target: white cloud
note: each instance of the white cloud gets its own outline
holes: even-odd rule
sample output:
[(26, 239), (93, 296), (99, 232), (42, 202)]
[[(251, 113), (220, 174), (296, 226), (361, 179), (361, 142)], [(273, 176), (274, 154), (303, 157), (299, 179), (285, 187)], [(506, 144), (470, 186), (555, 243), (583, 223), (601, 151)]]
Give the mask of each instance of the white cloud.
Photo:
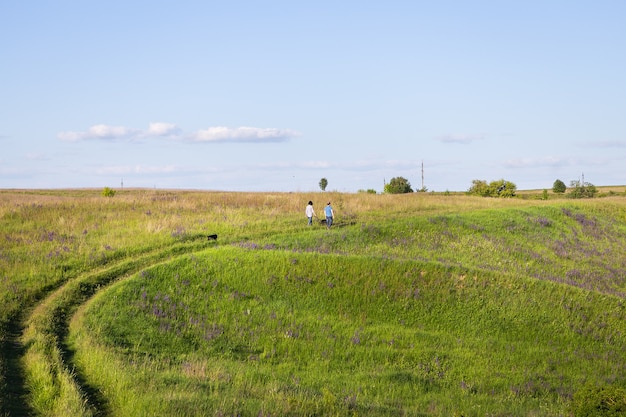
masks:
[(372, 159), (368, 160), (359, 160), (340, 164), (335, 167), (356, 171), (363, 170), (385, 170), (389, 169), (408, 170), (416, 169), (420, 166), (421, 162), (412, 160), (387, 160)]
[(47, 160), (48, 158), (45, 154), (36, 152), (30, 152), (25, 155), (25, 158), (29, 160), (39, 161), (43, 160)]
[(151, 137), (161, 137), (175, 139), (185, 137), (194, 142), (281, 142), (301, 135), (297, 131), (289, 129), (246, 127), (231, 128), (227, 127), (212, 127), (189, 134), (184, 134), (176, 124), (157, 122), (149, 123), (148, 129), (142, 130), (121, 126), (113, 126), (101, 124), (92, 126), (87, 131), (67, 131), (58, 133), (57, 137), (61, 140), (73, 142), (87, 140), (133, 140)]
[(261, 163), (251, 168), (257, 168), (266, 170), (299, 169), (307, 170), (330, 169), (339, 169), (349, 171), (371, 171), (391, 169), (401, 169), (405, 170), (418, 169), (421, 163), (417, 161), (403, 160), (364, 160), (336, 162), (324, 161), (319, 160), (317, 161), (286, 162)]
[(333, 167), (331, 163), (324, 161), (307, 161), (309, 162), (305, 162), (302, 164), (302, 168), (321, 169), (325, 169)]
[(626, 140), (606, 140), (608, 141), (604, 141), (588, 142), (584, 144), (582, 145), (586, 147), (599, 148), (626, 148)]
[(178, 171), (180, 168), (173, 165), (156, 166), (144, 165), (125, 165), (121, 166), (105, 166), (94, 170), (94, 172), (99, 175), (118, 175), (141, 174), (151, 174), (172, 173)]
[(168, 123), (156, 122), (154, 123), (150, 123), (148, 130), (143, 134), (146, 136), (168, 136), (177, 135), (181, 130), (174, 124)]
[(212, 127), (198, 131), (191, 135), (192, 140), (198, 142), (281, 142), (300, 135), (300, 133), (296, 131), (288, 129), (267, 128), (245, 127), (232, 128), (219, 126), (221, 127)]
[(511, 159), (503, 162), (503, 166), (511, 168), (541, 167), (553, 167), (570, 166), (575, 165), (578, 163), (571, 159), (560, 158), (556, 157), (541, 157), (539, 158), (523, 158)]
[(78, 141), (92, 139), (102, 139), (100, 140), (112, 139), (129, 138), (137, 135), (141, 131), (123, 126), (110, 126), (108, 125), (100, 124), (90, 127), (87, 131), (81, 132), (70, 131), (66, 132), (61, 132), (57, 135), (59, 139), (66, 141)]
[(438, 141), (445, 143), (451, 143), (468, 144), (476, 141), (486, 139), (484, 134), (477, 135), (459, 134), (447, 134), (434, 138)]

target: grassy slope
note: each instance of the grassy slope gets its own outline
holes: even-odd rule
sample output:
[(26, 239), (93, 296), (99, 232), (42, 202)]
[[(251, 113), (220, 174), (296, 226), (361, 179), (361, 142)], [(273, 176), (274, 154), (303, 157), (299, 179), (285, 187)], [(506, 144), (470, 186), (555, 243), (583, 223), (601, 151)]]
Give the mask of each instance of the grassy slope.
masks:
[[(343, 413), (392, 414), (399, 412), (440, 414), (471, 413), (563, 414), (576, 389), (588, 381), (625, 384), (620, 369), (624, 369), (624, 265), (620, 263), (625, 243), (622, 205), (607, 202), (601, 207), (569, 204), (475, 210), (454, 214), (418, 215), (410, 213), (369, 213), (374, 220), (362, 223), (348, 216), (347, 225), (328, 232), (323, 229), (264, 235), (258, 239), (235, 242), (242, 250), (199, 254), (138, 277), (91, 309), (87, 327), (96, 329), (88, 343), (103, 340), (129, 355), (157, 355), (157, 363), (168, 357), (167, 372), (151, 373), (152, 359), (138, 368), (153, 381), (163, 377), (162, 385), (152, 382), (144, 407), (197, 409), (199, 414), (218, 409), (225, 413)], [(204, 374), (221, 373), (228, 382), (185, 376), (189, 367), (202, 369)], [(183, 401), (162, 396), (167, 391), (185, 393)], [(126, 415), (126, 396), (115, 405)], [(567, 282), (590, 292), (550, 282)], [(221, 358), (217, 365), (207, 363), (208, 358)], [(128, 376), (139, 370), (131, 366)], [(245, 381), (256, 381), (252, 389)]]
[[(261, 276), (276, 267), (275, 258), (295, 250), (305, 266), (321, 258), (325, 266), (332, 253), (340, 254), (334, 267), (350, 276), (361, 276), (380, 267), (358, 269), (365, 262), (382, 262), (381, 267), (419, 270), (432, 280), (430, 286), (397, 289), (405, 295), (400, 304), (428, 302), (403, 319), (423, 324), (416, 334), (372, 313), (356, 317), (345, 312), (343, 317), (328, 316), (328, 323), (347, 322), (343, 339), (352, 349), (366, 346), (351, 340), (375, 340), (380, 345), (394, 341), (432, 340), (422, 351), (403, 347), (412, 367), (395, 372), (398, 399), (324, 388), (325, 381), (300, 382), (294, 396), (285, 395), (295, 386), (261, 369), (252, 385), (243, 378), (237, 386), (233, 378), (247, 375), (247, 357), (224, 362), (224, 369), (207, 368), (206, 357), (189, 358), (186, 349), (175, 344), (172, 350), (183, 360), (149, 362), (145, 376), (180, 388), (188, 384), (205, 389), (234, 386), (235, 397), (217, 406), (208, 402), (209, 407), (232, 410), (243, 407), (236, 398), (247, 398), (252, 408), (267, 400), (266, 388), (275, 386), (274, 404), (291, 404), (300, 411), (326, 404), (327, 410), (361, 409), (392, 413), (402, 407), (417, 407), (437, 413), (454, 410), (455, 403), (442, 398), (457, 390), (456, 406), (469, 407), (499, 403), (502, 410), (518, 402), (531, 411), (547, 400), (554, 411), (562, 408), (583, 376), (620, 384), (620, 373), (608, 369), (624, 369), (623, 357), (614, 353), (623, 342), (624, 260), (624, 200), (606, 199), (584, 202), (507, 201), (436, 195), (384, 196), (330, 194), (338, 213), (338, 227), (330, 232), (303, 228), (302, 202), (317, 195), (250, 194), (134, 191), (104, 200), (97, 192), (77, 191), (73, 193), (2, 193), (3, 244), (0, 258), (2, 310), (0, 340), (6, 340), (7, 323), (15, 325), (19, 312), (56, 286), (78, 278), (87, 271), (156, 248), (202, 237), (206, 233), (220, 233), (220, 244), (235, 243), (244, 262), (259, 257), (244, 269), (253, 271), (257, 263), (265, 265)], [(504, 373), (494, 380), (492, 388), (509, 396), (487, 395), (483, 377), (494, 361), (502, 367), (526, 364), (523, 354), (508, 354), (516, 349), (529, 350), (532, 364), (527, 373)], [(111, 353), (104, 349), (96, 351), (125, 370), (125, 357), (115, 348)], [(197, 405), (200, 400), (186, 397), (183, 389), (169, 406)], [(355, 306), (362, 304), (363, 294), (346, 287), (340, 299), (353, 299)], [(425, 389), (423, 384), (436, 386), (413, 403), (400, 399)], [(570, 283), (585, 291), (539, 282), (534, 278)], [(477, 365), (464, 373), (457, 368), (470, 358), (477, 358)], [(129, 349), (123, 338), (113, 335), (108, 342)], [(126, 398), (125, 404), (153, 400), (153, 396)], [(435, 347), (444, 347), (448, 358), (444, 367)], [(380, 276), (371, 273), (370, 286), (381, 286)], [(334, 381), (345, 387), (345, 375), (339, 371)], [(529, 340), (544, 341), (529, 349), (522, 348)], [(375, 363), (357, 355), (356, 363)], [(298, 317), (305, 327), (312, 317)], [(262, 351), (253, 363), (263, 365)], [(281, 262), (293, 268), (289, 257)], [(361, 382), (372, 376), (365, 370)], [(151, 366), (165, 372), (150, 373)], [(322, 253), (321, 257), (304, 254), (310, 252)], [(124, 374), (132, 385), (133, 374)], [(251, 248), (275, 249), (254, 252)], [(0, 402), (0, 410), (11, 408)], [(456, 346), (460, 337), (466, 345)], [(380, 323), (371, 328), (369, 320)], [(242, 343), (232, 336), (236, 347)], [(252, 352), (261, 349), (252, 343)]]
[[(120, 415), (140, 415), (165, 410), (165, 415), (185, 408), (187, 415), (204, 415), (210, 411), (234, 414), (307, 415), (313, 413), (349, 415), (353, 411), (371, 415), (426, 412), (436, 415), (481, 415), (480, 410), (496, 413), (562, 415), (575, 389), (587, 381), (625, 383), (619, 371), (626, 366), (624, 351), (624, 307), (622, 301), (568, 287), (524, 278), (516, 279), (407, 261), (394, 261), (365, 257), (284, 253), (222, 248), (186, 257), (144, 272), (99, 296), (77, 326), (78, 362), (92, 371), (89, 375), (109, 390), (113, 409)], [(116, 362), (114, 378), (103, 365), (112, 360)], [(100, 353), (102, 362), (95, 361), (94, 350)], [(120, 385), (119, 374), (126, 376)]]

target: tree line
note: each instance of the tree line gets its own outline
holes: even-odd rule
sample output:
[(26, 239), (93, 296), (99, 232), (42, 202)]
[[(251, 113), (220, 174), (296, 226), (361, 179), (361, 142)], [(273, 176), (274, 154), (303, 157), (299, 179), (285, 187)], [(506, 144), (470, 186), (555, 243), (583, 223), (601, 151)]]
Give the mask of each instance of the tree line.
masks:
[[(487, 181), (475, 179), (466, 193), (472, 195), (487, 197), (511, 198), (516, 196), (517, 187), (515, 183), (502, 179), (492, 181), (488, 183)], [(592, 183), (576, 180), (570, 181), (570, 190), (567, 197), (574, 198), (593, 198), (597, 193), (597, 189)], [(400, 176), (391, 178), (389, 182), (385, 182), (384, 189), (384, 193), (391, 194), (413, 193), (414, 191), (410, 183), (406, 178)], [(568, 188), (562, 180), (558, 179), (553, 182), (552, 192), (556, 194), (565, 194)], [(325, 191), (329, 181), (325, 178), (322, 178), (319, 183), (320, 190)], [(424, 192), (428, 190), (424, 187), (414, 192)], [(376, 190), (367, 190), (368, 193), (376, 193)], [(544, 198), (547, 198), (547, 190), (544, 190)]]

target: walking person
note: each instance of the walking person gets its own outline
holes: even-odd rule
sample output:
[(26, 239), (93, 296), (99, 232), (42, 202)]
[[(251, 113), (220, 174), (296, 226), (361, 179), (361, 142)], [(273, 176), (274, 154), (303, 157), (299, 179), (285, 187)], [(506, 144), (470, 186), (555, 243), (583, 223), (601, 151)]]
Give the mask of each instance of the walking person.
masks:
[(308, 226), (311, 226), (312, 224), (312, 219), (313, 217), (318, 218), (313, 208), (313, 202), (311, 201), (309, 201), (307, 206), (305, 210), (305, 213), (308, 219)]
[(328, 229), (332, 226), (333, 221), (334, 217), (334, 212), (330, 202), (329, 201), (326, 207), (325, 206), (326, 225)]

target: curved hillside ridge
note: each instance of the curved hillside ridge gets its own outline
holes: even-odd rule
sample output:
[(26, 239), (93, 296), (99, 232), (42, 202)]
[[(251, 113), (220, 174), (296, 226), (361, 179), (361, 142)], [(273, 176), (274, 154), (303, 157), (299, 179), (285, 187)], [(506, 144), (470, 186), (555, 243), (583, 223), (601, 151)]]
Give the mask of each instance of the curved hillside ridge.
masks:
[[(469, 405), (462, 405), (467, 395), (496, 413), (522, 406), (522, 414), (552, 406), (547, 415), (559, 415), (580, 378), (599, 378), (626, 364), (625, 313), (621, 299), (551, 282), (411, 260), (355, 255), (300, 253), (269, 248), (242, 248), (225, 246), (200, 252), (152, 267), (103, 291), (83, 310), (72, 331), (78, 367), (94, 385), (102, 385), (111, 395), (110, 404), (122, 414), (132, 414), (136, 404), (129, 408), (124, 399), (130, 394), (144, 399), (140, 413), (171, 412), (183, 404), (173, 399), (183, 395), (199, 414), (217, 409), (226, 414), (238, 412), (255, 414), (259, 401), (278, 413), (310, 414), (320, 404), (326, 392), (359, 392), (368, 386), (368, 394), (356, 395), (350, 404), (332, 402), (321, 409), (348, 416), (353, 406), (378, 416), (372, 401), (391, 395), (396, 399), (391, 409), (414, 413), (428, 405), (421, 400), (427, 393), (439, 408), (433, 415), (467, 413)], [(136, 376), (149, 374), (154, 382), (146, 386)], [(276, 386), (292, 394), (276, 397), (272, 393)], [(105, 363), (115, 363), (115, 372), (103, 371)], [(242, 389), (246, 381), (256, 381), (254, 389)], [(554, 369), (546, 371), (545, 362), (553, 363)], [(510, 390), (517, 392), (513, 401)]]
[(293, 250), (366, 255), (399, 259), (411, 259), (457, 267), (488, 271), (510, 275), (548, 280), (621, 297), (626, 294), (626, 259), (622, 256), (626, 251), (626, 211), (623, 205), (601, 207), (575, 204), (551, 204), (542, 206), (493, 208), (428, 216), (422, 213), (373, 222), (356, 222), (358, 227), (342, 230), (342, 234), (320, 240), (313, 235), (310, 239), (282, 234), (264, 243), (258, 242), (254, 247), (273, 247)]

